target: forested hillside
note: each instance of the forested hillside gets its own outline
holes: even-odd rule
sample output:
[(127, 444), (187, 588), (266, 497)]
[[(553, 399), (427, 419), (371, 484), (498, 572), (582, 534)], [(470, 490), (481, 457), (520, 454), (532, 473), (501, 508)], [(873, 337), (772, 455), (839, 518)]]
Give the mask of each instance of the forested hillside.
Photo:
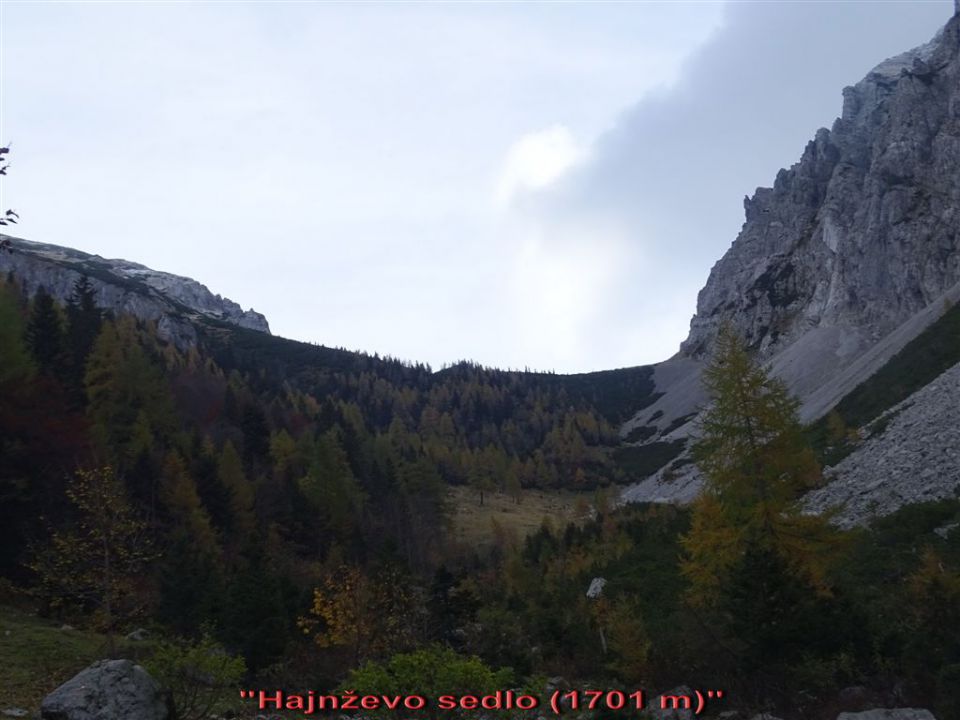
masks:
[[(161, 644), (143, 649), (159, 677), (182, 684), (184, 658), (236, 657), (221, 691), (229, 699), (240, 680), (293, 689), (419, 687), (445, 673), (480, 684), (542, 688), (546, 676), (575, 684), (668, 689), (679, 684), (725, 688), (737, 708), (778, 708), (785, 718), (835, 717), (836, 710), (910, 701), (952, 712), (957, 708), (960, 626), (960, 502), (948, 501), (906, 509), (868, 529), (845, 532), (798, 513), (797, 498), (820, 482), (820, 469), (796, 422), (796, 406), (730, 339), (708, 377), (718, 409), (705, 417), (707, 432), (694, 455), (708, 479), (707, 493), (692, 509), (642, 505), (614, 508), (603, 488), (630, 476), (617, 462), (617, 426), (632, 406), (653, 400), (649, 367), (577, 376), (496, 371), (464, 362), (436, 372), (422, 365), (297, 343), (210, 321), (198, 325), (198, 345), (183, 352), (160, 338), (152, 324), (98, 311), (90, 284), (81, 280), (63, 307), (42, 291), (29, 300), (12, 277), (0, 287), (0, 503), (2, 602), (18, 605), (54, 624), (67, 622), (105, 634), (112, 655), (119, 636), (146, 626)], [(489, 543), (465, 545), (452, 532), (451, 484), (465, 487), (478, 507), (494, 493), (520, 503), (532, 493), (583, 491), (585, 517), (566, 525), (548, 517), (526, 538), (492, 518)], [(18, 676), (7, 679), (16, 700), (35, 700)], [(600, 597), (587, 597), (586, 589), (597, 576), (607, 580)], [(9, 661), (32, 667), (30, 651)], [(16, 614), (10, 627), (31, 628)]]
[[(201, 343), (184, 353), (159, 338), (154, 327), (128, 316), (108, 317), (98, 310), (90, 283), (81, 281), (63, 308), (42, 291), (28, 302), (12, 277), (0, 289), (3, 334), (2, 489), (3, 575), (39, 589), (50, 611), (93, 610), (102, 605), (103, 593), (60, 570), (90, 549), (67, 528), (84, 524), (83, 510), (89, 499), (74, 493), (103, 493), (110, 505), (130, 507), (151, 547), (149, 582), (136, 572), (137, 584), (113, 589), (126, 606), (112, 608), (112, 623), (145, 612), (187, 634), (216, 619), (224, 637), (238, 644), (255, 668), (279, 656), (305, 598), (322, 572), (343, 564), (397, 563), (407, 572), (428, 574), (445, 562), (459, 562), (466, 551), (447, 542), (447, 485), (470, 485), (478, 504), (492, 491), (519, 498), (522, 488), (593, 490), (624, 478), (609, 452), (618, 441), (614, 423), (624, 415), (624, 385), (641, 401), (650, 388), (648, 368), (576, 376), (494, 371), (464, 362), (433, 374), (428, 367), (294, 342), (227, 325), (199, 325)], [(78, 490), (81, 470), (109, 485)]]

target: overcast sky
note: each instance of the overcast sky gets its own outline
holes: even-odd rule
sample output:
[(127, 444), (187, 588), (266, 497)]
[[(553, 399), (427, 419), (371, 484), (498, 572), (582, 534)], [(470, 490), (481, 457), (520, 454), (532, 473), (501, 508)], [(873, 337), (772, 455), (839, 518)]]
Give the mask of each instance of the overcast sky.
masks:
[(950, 14), (953, 2), (547, 3), (59, 3), (2, 1), (2, 142), (14, 143), (0, 206), (21, 212), (18, 235), (194, 277), (215, 291), (266, 314), (276, 335), (432, 363), (471, 359), (490, 365), (576, 372), (666, 360), (686, 335), (700, 287), (743, 223), (743, 197), (798, 160), (807, 141), (840, 113), (841, 91), (882, 60), (929, 40)]

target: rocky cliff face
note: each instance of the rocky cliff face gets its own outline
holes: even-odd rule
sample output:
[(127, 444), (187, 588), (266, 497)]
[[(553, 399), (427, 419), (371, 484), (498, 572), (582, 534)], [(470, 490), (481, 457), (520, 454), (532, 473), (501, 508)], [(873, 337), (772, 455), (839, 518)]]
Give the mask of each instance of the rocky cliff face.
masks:
[(855, 86), (844, 89), (843, 113), (830, 130), (820, 129), (796, 165), (779, 173), (772, 188), (762, 188), (745, 201), (746, 221), (735, 243), (714, 268), (698, 299), (698, 309), (681, 352), (694, 358), (703, 356), (721, 323), (729, 321), (764, 359), (771, 358), (815, 328), (839, 329), (826, 352), (843, 364), (937, 299), (960, 280), (960, 19), (956, 15), (932, 42), (880, 64)]
[[(960, 299), (960, 9), (930, 43), (879, 64), (862, 81), (843, 91), (843, 112), (830, 129), (819, 129), (796, 165), (780, 171), (772, 188), (761, 188), (745, 201), (746, 222), (728, 252), (715, 264), (701, 293), (688, 337), (677, 355), (656, 367), (653, 379), (660, 397), (622, 427), (623, 438), (642, 426), (645, 443), (682, 439), (692, 433), (697, 410), (705, 400), (699, 378), (703, 362), (721, 325), (729, 322), (754, 351), (802, 402), (801, 418), (808, 422), (821, 416)], [(688, 501), (700, 490), (695, 468), (687, 463), (678, 473), (668, 467), (624, 492), (626, 501)]]
[(236, 303), (213, 293), (205, 286), (194, 280), (158, 271), (124, 260), (109, 260), (72, 249), (13, 238), (9, 238), (13, 252), (0, 251), (0, 273), (11, 273), (31, 296), (42, 286), (51, 295), (63, 302), (69, 297), (77, 280), (84, 275), (89, 277), (97, 292), (97, 302), (100, 307), (118, 313), (130, 313), (142, 319), (156, 322), (161, 335), (183, 349), (196, 341), (196, 332), (190, 321), (201, 316), (268, 333), (270, 328), (263, 315), (252, 310), (244, 310)]

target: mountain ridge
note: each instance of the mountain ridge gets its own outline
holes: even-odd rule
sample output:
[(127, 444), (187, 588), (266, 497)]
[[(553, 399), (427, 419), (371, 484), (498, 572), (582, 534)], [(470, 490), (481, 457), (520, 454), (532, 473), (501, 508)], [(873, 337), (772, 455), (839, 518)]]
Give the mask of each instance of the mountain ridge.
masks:
[[(646, 443), (683, 440), (695, 432), (694, 418), (706, 400), (699, 377), (714, 336), (728, 322), (751, 347), (756, 357), (802, 401), (801, 417), (806, 423), (820, 418), (940, 318), (960, 297), (960, 14), (959, 9), (930, 42), (880, 63), (855, 85), (843, 89), (843, 110), (830, 129), (821, 128), (807, 145), (799, 162), (777, 174), (775, 183), (744, 199), (745, 222), (735, 242), (715, 265), (698, 297), (697, 313), (679, 353), (653, 369), (658, 400), (621, 426), (621, 436), (646, 435)], [(687, 463), (681, 469), (668, 466), (623, 492), (625, 501), (691, 501), (700, 487), (695, 467)]]
[[(575, 396), (602, 408), (604, 417), (620, 425), (621, 455), (640, 477), (621, 494), (624, 501), (688, 502), (701, 486), (694, 464), (678, 453), (695, 428), (695, 419), (705, 400), (700, 374), (719, 326), (729, 322), (763, 363), (801, 399), (801, 420), (810, 423), (824, 416), (941, 319), (960, 296), (960, 20), (957, 13), (930, 42), (877, 64), (860, 82), (843, 90), (843, 110), (830, 129), (821, 128), (807, 145), (799, 162), (777, 174), (775, 183), (744, 199), (745, 221), (736, 241), (714, 266), (701, 293), (688, 336), (675, 356), (655, 365), (572, 375), (530, 374), (540, 382), (559, 382)], [(203, 340), (241, 358), (248, 368), (262, 362), (272, 372), (327, 372), (340, 366), (361, 369), (379, 357), (300, 344), (277, 337), (264, 345), (256, 333), (270, 333), (266, 318), (210, 291), (199, 282), (124, 260), (109, 260), (68, 248), (11, 238), (13, 253), (0, 254), (0, 272), (13, 272), (30, 295), (43, 286), (55, 299), (66, 300), (81, 273), (92, 277), (101, 307), (156, 322), (159, 335), (182, 349)], [(228, 343), (219, 343), (218, 324), (236, 328)]]
[(159, 335), (183, 350), (197, 341), (196, 329), (186, 319), (203, 317), (270, 334), (269, 325), (265, 317), (252, 309), (246, 310), (232, 300), (213, 293), (204, 285), (194, 279), (152, 269), (137, 263), (120, 259), (107, 259), (68, 247), (36, 242), (4, 235), (3, 239), (10, 241), (11, 252), (0, 252), (0, 273), (14, 273), (29, 295), (34, 295), (41, 286), (53, 297), (62, 302), (68, 299), (77, 280), (85, 274), (94, 286), (99, 307), (116, 312), (128, 312), (141, 319), (157, 322)]

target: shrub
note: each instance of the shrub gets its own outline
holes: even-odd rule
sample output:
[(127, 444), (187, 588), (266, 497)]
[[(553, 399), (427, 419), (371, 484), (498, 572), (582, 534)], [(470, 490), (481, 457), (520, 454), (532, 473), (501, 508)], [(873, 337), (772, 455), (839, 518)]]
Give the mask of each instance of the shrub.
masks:
[(512, 668), (493, 670), (476, 657), (460, 655), (448, 647), (432, 646), (412, 652), (394, 655), (387, 663), (369, 662), (351, 672), (343, 686), (360, 694), (390, 695), (418, 694), (426, 697), (431, 705), (440, 695), (485, 694), (509, 688), (514, 679)]
[(244, 659), (230, 655), (206, 633), (200, 640), (193, 642), (181, 641), (161, 643), (146, 666), (151, 675), (165, 688), (171, 691), (179, 720), (203, 720), (230, 696), (236, 694), (236, 687), (246, 670)]

